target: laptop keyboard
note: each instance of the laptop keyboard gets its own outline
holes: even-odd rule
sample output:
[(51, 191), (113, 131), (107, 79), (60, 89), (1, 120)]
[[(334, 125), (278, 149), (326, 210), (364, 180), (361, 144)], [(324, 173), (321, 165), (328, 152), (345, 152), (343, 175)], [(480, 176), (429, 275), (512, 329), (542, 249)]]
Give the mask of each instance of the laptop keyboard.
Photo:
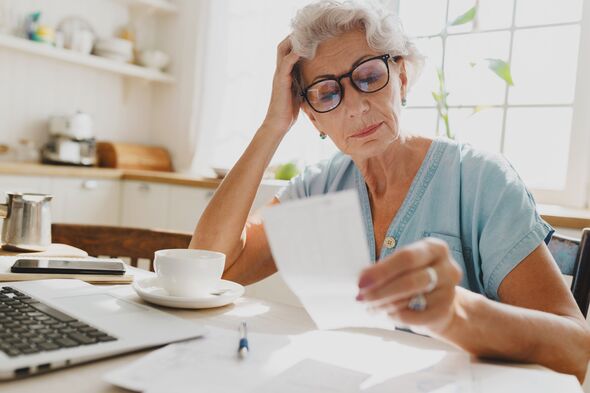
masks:
[(6, 286), (0, 288), (0, 350), (11, 357), (42, 352), (112, 341), (116, 341), (116, 338), (47, 305), (15, 289)]

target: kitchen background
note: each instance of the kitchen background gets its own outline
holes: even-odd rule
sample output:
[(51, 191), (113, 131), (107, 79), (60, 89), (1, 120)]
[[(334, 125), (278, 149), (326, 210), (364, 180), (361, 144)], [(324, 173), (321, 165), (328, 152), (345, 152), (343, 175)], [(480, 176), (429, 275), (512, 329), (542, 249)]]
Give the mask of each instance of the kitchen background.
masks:
[[(33, 191), (53, 194), (53, 221), (191, 231), (220, 181), (215, 178), (235, 162), (264, 117), (270, 93), (277, 44), (289, 33), (289, 22), (296, 10), (311, 0), (0, 0), (0, 191)], [(590, 68), (590, 7), (582, 8), (583, 0), (375, 0), (398, 11), (428, 58), (424, 73), (409, 98), (404, 123), (431, 136), (442, 128), (431, 92), (437, 88), (436, 66), (444, 63), (449, 81), (449, 109), (458, 137), (482, 148), (509, 154), (540, 204), (543, 215), (563, 231), (575, 236), (583, 226), (590, 226), (588, 146), (590, 142), (590, 76), (582, 71)], [(268, 176), (260, 188), (254, 207), (261, 207), (285, 182), (273, 179), (280, 164), (279, 177), (290, 178), (295, 167), (320, 160), (336, 151), (330, 141), (321, 141), (303, 114), (275, 155)], [(56, 161), (81, 159), (84, 148), (92, 147), (95, 139), (107, 143), (101, 153), (101, 164), (115, 168), (91, 168), (41, 165), (35, 162), (44, 157)], [(514, 87), (470, 62), (471, 52), (513, 61)], [(274, 298), (293, 301), (277, 281), (271, 284)], [(42, 156), (39, 151), (50, 139), (55, 143)], [(482, 14), (468, 19), (473, 6)], [(86, 135), (82, 142), (71, 143), (75, 136)], [(485, 74), (467, 75), (471, 69)], [(553, 189), (542, 189), (544, 180)], [(175, 172), (153, 171), (173, 168)]]
[(134, 142), (164, 146), (174, 153), (172, 157), (176, 168), (182, 170), (190, 167), (194, 151), (190, 130), (194, 130), (193, 108), (197, 108), (199, 67), (201, 29), (205, 24), (199, 18), (206, 15), (200, 8), (204, 3), (200, 1), (179, 1), (169, 5), (166, 1), (54, 0), (45, 1), (23, 0), (1, 0), (0, 5), (4, 33), (23, 34), (22, 18), (34, 11), (41, 11), (40, 25), (55, 29), (68, 17), (77, 17), (86, 22), (96, 39), (116, 37), (124, 27), (134, 29), (137, 42), (136, 50), (157, 49), (167, 53), (171, 60), (165, 74), (144, 72), (140, 69), (130, 71), (116, 63), (104, 67), (104, 62), (86, 62), (78, 56), (72, 61), (62, 61), (63, 53), (57, 52), (45, 56), (26, 46), (27, 42), (16, 42), (3, 35), (0, 44), (0, 142), (14, 146), (22, 139), (32, 140), (37, 148), (47, 141), (47, 123), (51, 115), (70, 114), (80, 109), (92, 116), (96, 137), (101, 140)]

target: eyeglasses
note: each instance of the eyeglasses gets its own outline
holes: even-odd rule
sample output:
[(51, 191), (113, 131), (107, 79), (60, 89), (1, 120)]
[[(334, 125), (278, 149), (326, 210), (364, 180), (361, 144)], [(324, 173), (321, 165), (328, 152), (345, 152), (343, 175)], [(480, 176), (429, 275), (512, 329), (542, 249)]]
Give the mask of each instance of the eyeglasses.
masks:
[(301, 94), (313, 110), (319, 113), (325, 113), (334, 110), (342, 101), (344, 94), (344, 89), (342, 85), (341, 80), (345, 78), (349, 78), (353, 87), (360, 92), (367, 93), (374, 93), (384, 88), (389, 83), (389, 68), (387, 62), (390, 58), (396, 63), (402, 56), (393, 56), (386, 54), (367, 59), (358, 64), (350, 71), (338, 77), (334, 77), (324, 78), (313, 83), (302, 91)]

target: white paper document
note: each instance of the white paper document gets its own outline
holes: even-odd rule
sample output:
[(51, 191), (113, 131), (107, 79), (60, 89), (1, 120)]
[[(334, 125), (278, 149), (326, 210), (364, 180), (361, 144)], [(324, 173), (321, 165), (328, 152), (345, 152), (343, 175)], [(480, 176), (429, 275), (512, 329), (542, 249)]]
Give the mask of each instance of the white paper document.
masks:
[(355, 298), (358, 293), (358, 281), (361, 270), (370, 265), (370, 255), (363, 223), (359, 200), (356, 191), (352, 190), (288, 202), (265, 209), (262, 213), (266, 234), (279, 272), (292, 291), (296, 294), (307, 311), (320, 329), (329, 329), (345, 327), (375, 327), (395, 330), (395, 324), (383, 314), (371, 315)]
[(273, 375), (265, 365), (268, 361), (268, 355), (289, 344), (289, 336), (248, 333), (249, 346), (253, 349), (244, 360), (238, 356), (239, 331), (208, 327), (208, 334), (195, 340), (172, 344), (155, 351), (124, 368), (115, 370), (105, 375), (105, 380), (115, 385), (134, 391), (160, 391), (168, 393), (194, 391), (199, 387), (199, 391), (215, 393), (235, 391), (241, 387), (241, 391), (254, 386), (267, 376)]
[(533, 370), (506, 366), (472, 363), (468, 353), (421, 348), (400, 343), (391, 336), (387, 337), (342, 331), (316, 331), (290, 336), (249, 333), (250, 352), (246, 358), (240, 359), (237, 354), (239, 331), (208, 327), (208, 334), (202, 338), (168, 345), (122, 368), (114, 370), (104, 377), (109, 383), (131, 390), (152, 393), (175, 393), (196, 392), (219, 393), (248, 392), (265, 393), (275, 392), (288, 393), (387, 393), (396, 392), (411, 393), (532, 392), (537, 393), (582, 392), (575, 377), (544, 370)]
[(293, 336), (285, 336), (249, 333), (250, 352), (244, 360), (237, 356), (239, 332), (209, 327), (209, 334), (199, 339), (173, 344), (155, 351), (141, 359), (121, 369), (114, 370), (104, 377), (108, 382), (127, 389), (152, 393), (183, 393), (188, 391), (214, 393), (237, 392), (283, 392), (294, 393), (305, 392), (338, 393), (363, 392), (374, 393), (400, 391), (405, 393), (426, 392), (443, 392), (466, 393), (471, 392), (471, 376), (469, 356), (464, 353), (416, 348), (377, 336), (349, 332), (315, 331)]

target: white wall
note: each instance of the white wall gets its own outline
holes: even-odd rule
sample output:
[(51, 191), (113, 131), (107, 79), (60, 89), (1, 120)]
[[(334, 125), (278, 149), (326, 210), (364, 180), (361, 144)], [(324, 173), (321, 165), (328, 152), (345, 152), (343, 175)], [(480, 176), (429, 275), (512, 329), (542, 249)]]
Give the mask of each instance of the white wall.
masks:
[(154, 135), (153, 139), (154, 143), (164, 146), (174, 153), (174, 164), (177, 171), (190, 172), (198, 141), (198, 130), (200, 113), (201, 87), (205, 77), (203, 73), (204, 52), (206, 31), (209, 26), (209, 3), (215, 0), (175, 0), (181, 11), (177, 16), (159, 19), (158, 31), (160, 32), (156, 38), (156, 45), (167, 48), (173, 59), (170, 70), (177, 80), (176, 84), (172, 87), (168, 85), (159, 85), (154, 87), (153, 105), (154, 111), (152, 115)]
[[(198, 50), (201, 31), (205, 26), (201, 8), (206, 6), (209, 0), (171, 0), (180, 7), (177, 15), (141, 15), (137, 39), (140, 47), (163, 49), (172, 56), (170, 71), (176, 79), (176, 84), (152, 83), (11, 50), (0, 48), (0, 144), (15, 145), (20, 138), (32, 139), (40, 147), (47, 139), (47, 120), (52, 114), (67, 113), (83, 110), (94, 118), (96, 139), (163, 145), (170, 150), (176, 168), (182, 170), (189, 167), (194, 153), (191, 134), (195, 129), (194, 110), (198, 96), (199, 55)], [(22, 16), (36, 10), (42, 11), (41, 23), (54, 28), (65, 16), (75, 15), (86, 19), (101, 37), (114, 36), (119, 29), (128, 23), (131, 14), (124, 0), (0, 0), (0, 3), (10, 2), (13, 12)]]

